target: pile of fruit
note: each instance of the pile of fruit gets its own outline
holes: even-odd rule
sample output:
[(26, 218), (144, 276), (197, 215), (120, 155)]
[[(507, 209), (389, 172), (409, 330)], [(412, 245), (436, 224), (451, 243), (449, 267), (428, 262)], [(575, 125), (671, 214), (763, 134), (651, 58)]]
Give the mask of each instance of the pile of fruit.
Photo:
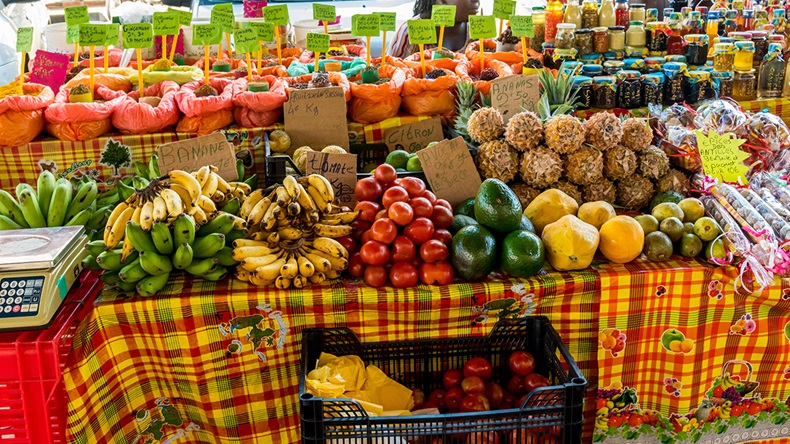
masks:
[(406, 172), (417, 172), (422, 171), (422, 166), (419, 158), (418, 158), (416, 153), (410, 153), (404, 150), (393, 150), (387, 155), (385, 163), (395, 168), (397, 173)]

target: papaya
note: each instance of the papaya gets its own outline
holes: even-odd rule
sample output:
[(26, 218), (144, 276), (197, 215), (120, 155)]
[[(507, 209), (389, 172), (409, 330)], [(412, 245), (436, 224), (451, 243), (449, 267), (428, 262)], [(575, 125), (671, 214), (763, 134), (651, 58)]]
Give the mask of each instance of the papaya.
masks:
[(536, 197), (527, 207), (522, 213), (533, 223), (536, 234), (541, 235), (545, 227), (566, 215), (576, 215), (579, 208), (578, 203), (571, 197), (562, 191), (555, 189), (548, 189)]
[(587, 268), (591, 263), (599, 244), (599, 234), (596, 228), (571, 214), (567, 214), (561, 217), (556, 221), (545, 226), (542, 232), (542, 239), (544, 243), (546, 257), (554, 269), (561, 271), (581, 270)]

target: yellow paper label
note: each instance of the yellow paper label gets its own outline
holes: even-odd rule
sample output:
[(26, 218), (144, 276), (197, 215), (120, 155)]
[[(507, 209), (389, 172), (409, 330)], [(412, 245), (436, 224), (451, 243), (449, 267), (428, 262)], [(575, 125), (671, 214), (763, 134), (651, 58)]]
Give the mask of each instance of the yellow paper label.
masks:
[(726, 182), (747, 184), (746, 174), (748, 167), (742, 162), (750, 156), (739, 148), (746, 141), (743, 139), (732, 139), (727, 136), (723, 136), (711, 131), (708, 136), (698, 130), (696, 131), (698, 147), (704, 171), (709, 176), (715, 179), (719, 179)]

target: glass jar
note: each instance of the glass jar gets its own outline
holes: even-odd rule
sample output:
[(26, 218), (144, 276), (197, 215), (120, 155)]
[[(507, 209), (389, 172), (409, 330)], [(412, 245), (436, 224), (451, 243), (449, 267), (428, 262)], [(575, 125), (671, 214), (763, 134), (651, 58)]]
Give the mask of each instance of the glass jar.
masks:
[(613, 51), (611, 50), (603, 54), (604, 60), (604, 61), (615, 60), (623, 60), (625, 57), (625, 52), (623, 51)]
[(683, 38), (681, 18), (680, 13), (673, 12), (670, 16), (670, 28), (671, 32), (668, 38), (667, 47), (667, 54), (683, 54), (684, 50), (683, 45)]
[[(564, 62), (575, 61), (577, 52), (575, 48), (565, 49), (560, 48), (556, 48), (553, 55), (554, 61), (554, 69), (559, 69)], [(544, 63), (545, 66), (545, 60)]]
[(711, 80), (714, 88), (717, 92), (719, 97), (732, 97), (733, 83), (733, 76), (732, 72), (722, 72), (714, 71), (711, 75)]
[(750, 32), (733, 32), (728, 34), (729, 37), (733, 38), (734, 42), (743, 41), (751, 41), (752, 37), (752, 33)]
[(738, 12), (735, 10), (727, 10), (725, 17), (724, 24), (725, 33), (729, 34), (733, 32), (737, 32), (738, 27), (737, 26), (737, 22)]
[(534, 31), (534, 37), (530, 39), (530, 47), (533, 51), (542, 52), (543, 50), (542, 46), (545, 40), (545, 16), (544, 7), (533, 7), (532, 10), (533, 27)]
[(571, 95), (576, 94), (577, 100), (576, 105), (578, 109), (589, 109), (592, 105), (592, 98), (593, 78), (588, 76), (580, 75), (574, 77), (571, 87)]
[(663, 89), (664, 75), (661, 73), (652, 73), (644, 76), (642, 80), (642, 106), (655, 105), (661, 105), (663, 102)]
[(604, 27), (608, 28), (608, 27), (616, 25), (616, 18), (614, 0), (601, 0), (601, 1), (598, 13), (598, 26)]
[(655, 56), (666, 54), (668, 43), (668, 39), (670, 32), (669, 26), (664, 22), (649, 22), (646, 26), (646, 46), (650, 55)]
[(567, 4), (563, 16), (563, 23), (570, 23), (576, 25), (576, 29), (581, 29), (581, 8), (579, 0), (570, 0)]
[(768, 31), (764, 27), (770, 23), (768, 15), (768, 11), (762, 9), (758, 9), (760, 10), (755, 10), (755, 17), (753, 27), (755, 29), (762, 29)]
[(555, 48), (560, 49), (570, 49), (575, 47), (575, 30), (576, 26), (573, 24), (565, 23), (557, 24), (557, 30), (555, 38)]
[(786, 65), (782, 53), (781, 45), (777, 44), (771, 44), (760, 66), (758, 79), (759, 83), (758, 88), (758, 93), (760, 98), (777, 98), (781, 96), (784, 82), (785, 70)]
[(631, 21), (628, 29), (626, 32), (626, 45), (634, 47), (646, 47), (646, 35), (644, 25), (642, 21)]
[(663, 67), (666, 61), (663, 57), (649, 57), (644, 60), (645, 66), (644, 70), (648, 73), (663, 71)]
[(625, 27), (617, 25), (619, 26), (609, 27), (609, 46), (610, 50), (617, 51), (623, 51), (625, 47)]
[(597, 27), (592, 30), (593, 50), (596, 53), (604, 53), (609, 51), (609, 41), (608, 28), (604, 27)]
[(732, 71), (734, 66), (735, 51), (733, 43), (714, 43), (713, 61), (714, 71)]
[(557, 25), (562, 22), (563, 8), (563, 4), (558, 0), (549, 0), (546, 7), (545, 14), (545, 42), (554, 42), (557, 30)]
[(579, 57), (589, 54), (593, 53), (593, 49), (592, 30), (584, 28), (575, 31), (575, 45), (578, 51)]
[(687, 86), (686, 87), (685, 101), (689, 104), (695, 104), (705, 99), (705, 88), (710, 86), (710, 74), (706, 72), (698, 70), (688, 71), (686, 79)]
[(593, 107), (604, 109), (613, 109), (616, 105), (616, 78), (613, 76), (601, 76), (593, 79)]
[(705, 65), (709, 48), (707, 35), (697, 34), (689, 34), (684, 37), (686, 43), (685, 52), (687, 63), (691, 65)]
[(605, 74), (610, 75), (615, 75), (619, 72), (624, 68), (624, 62), (619, 60), (609, 60), (604, 62), (603, 66), (603, 70)]
[(785, 9), (778, 8), (773, 10), (773, 16), (771, 22), (774, 26), (775, 32), (779, 34), (784, 34), (786, 29), (786, 25), (787, 25), (785, 17)]
[(742, 101), (755, 100), (757, 97), (757, 84), (754, 69), (747, 71), (735, 71), (733, 81), (733, 89), (732, 98), (738, 101)]
[(629, 13), (629, 27), (633, 24), (630, 22), (639, 21), (644, 22), (646, 18), (646, 13), (645, 4), (634, 4), (630, 6)]
[(664, 85), (664, 105), (670, 105), (681, 102), (685, 99), (684, 89), (686, 73), (686, 64), (678, 62), (667, 62), (664, 67), (664, 71), (666, 78)]
[(755, 51), (753, 55), (753, 66), (758, 67), (767, 53), (768, 49), (767, 33), (764, 31), (752, 31), (751, 41), (754, 43)]
[[(558, 75), (568, 76), (567, 77), (580, 75), (583, 67), (582, 63), (578, 61), (564, 61), (560, 67), (558, 71)], [(556, 50), (555, 53), (556, 56)]]
[(705, 33), (709, 38), (710, 42), (719, 35), (719, 17), (718, 12), (714, 11), (708, 12), (708, 19), (706, 23)]
[(599, 76), (603, 74), (603, 66), (596, 64), (585, 64), (582, 68), (582, 76), (595, 77)]
[(629, 13), (628, 0), (616, 0), (615, 11), (616, 22), (616, 26), (621, 26), (625, 29), (628, 25), (629, 21)]
[(642, 100), (641, 93), (641, 87), (640, 74), (638, 71), (628, 70), (624, 70), (619, 72), (617, 76), (618, 80), (616, 102), (616, 106), (620, 108), (632, 109), (640, 107)]
[(667, 63), (672, 62), (687, 64), (687, 61), (685, 55), (669, 55), (665, 57)]
[(590, 53), (592, 54), (587, 54), (579, 57), (581, 62), (586, 65), (602, 65), (604, 61), (604, 58), (602, 54)]
[(688, 34), (702, 34), (704, 30), (703, 28), (701, 15), (699, 11), (690, 12), (688, 21), (689, 25), (689, 29)]
[(646, 65), (644, 59), (638, 58), (627, 58), (623, 60), (624, 65), (622, 69), (628, 70), (643, 71)]
[(581, 13), (582, 17), (582, 28), (587, 28), (591, 29), (597, 27), (598, 27), (598, 6), (596, 0), (584, 0)]
[(778, 34), (773, 34), (769, 36), (769, 45), (772, 43), (776, 43), (781, 45), (783, 51), (787, 51), (787, 45), (785, 40), (785, 36), (777, 33)]
[(735, 44), (734, 70), (739, 71), (748, 71), (752, 69), (755, 50), (754, 43), (750, 41), (736, 41)]

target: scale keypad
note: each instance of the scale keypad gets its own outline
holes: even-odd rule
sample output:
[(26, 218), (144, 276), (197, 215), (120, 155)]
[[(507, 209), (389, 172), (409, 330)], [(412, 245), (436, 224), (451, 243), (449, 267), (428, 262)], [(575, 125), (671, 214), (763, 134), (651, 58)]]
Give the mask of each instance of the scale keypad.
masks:
[(32, 277), (6, 278), (0, 279), (0, 318), (5, 318), (29, 316), (35, 316), (39, 311), (44, 281), (44, 276)]

